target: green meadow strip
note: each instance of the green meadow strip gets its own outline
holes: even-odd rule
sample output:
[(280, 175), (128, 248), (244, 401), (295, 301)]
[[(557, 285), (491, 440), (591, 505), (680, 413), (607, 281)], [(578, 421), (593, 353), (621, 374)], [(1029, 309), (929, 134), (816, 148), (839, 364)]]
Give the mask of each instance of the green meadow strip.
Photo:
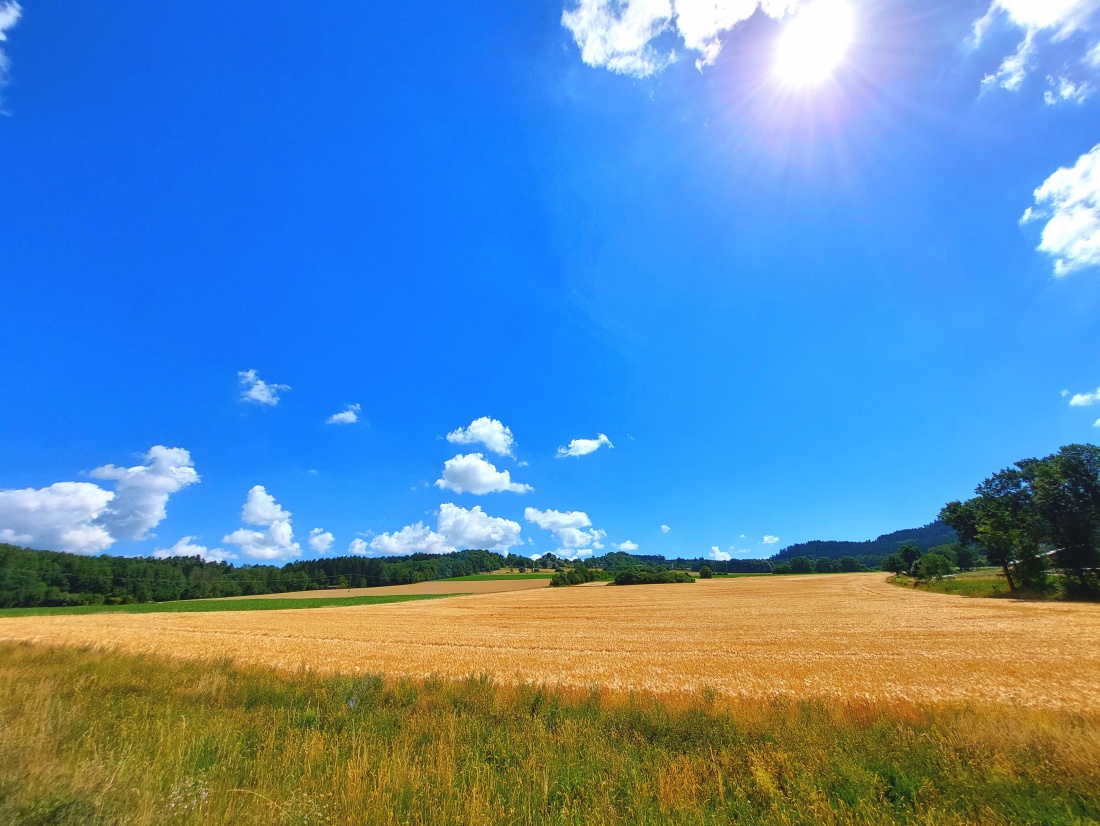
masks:
[(462, 594), (423, 594), (419, 595), (392, 595), (314, 598), (279, 598), (190, 600), (154, 603), (142, 603), (123, 605), (105, 605), (0, 609), (0, 619), (11, 617), (67, 615), (113, 613), (137, 614), (152, 613), (195, 613), (237, 611), (290, 610), (387, 604), (466, 595)]

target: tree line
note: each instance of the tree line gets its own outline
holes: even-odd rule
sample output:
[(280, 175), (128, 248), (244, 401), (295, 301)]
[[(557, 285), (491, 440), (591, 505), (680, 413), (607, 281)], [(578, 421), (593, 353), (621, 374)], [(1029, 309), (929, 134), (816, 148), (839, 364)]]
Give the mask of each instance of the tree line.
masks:
[(528, 558), (473, 549), (443, 556), (420, 554), (403, 557), (371, 558), (348, 556), (297, 561), (282, 565), (234, 565), (229, 563), (206, 561), (196, 557), (158, 559), (109, 556), (83, 556), (66, 553), (33, 550), (0, 543), (0, 607), (25, 607), (131, 603), (281, 593), (337, 587), (366, 587), (406, 584), (489, 572), (503, 567), (526, 568), (534, 564)]

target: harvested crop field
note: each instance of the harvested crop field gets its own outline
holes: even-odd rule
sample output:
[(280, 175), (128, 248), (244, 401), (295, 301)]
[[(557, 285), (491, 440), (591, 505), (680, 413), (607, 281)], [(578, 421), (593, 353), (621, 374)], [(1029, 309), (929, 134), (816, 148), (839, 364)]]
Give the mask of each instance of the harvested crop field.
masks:
[(316, 590), (225, 598), (230, 600), (279, 599), (297, 599), (340, 598), (366, 596), (424, 595), (469, 594), (485, 594), (548, 588), (550, 580), (546, 578), (517, 579), (484, 580), (484, 581), (462, 579), (429, 581), (407, 585), (386, 586), (367, 588)]
[(927, 703), (973, 701), (1092, 712), (1100, 710), (1100, 605), (979, 600), (910, 591), (890, 585), (881, 573), (804, 577), (761, 577), (700, 581), (693, 584), (625, 587), (580, 587), (483, 594), (412, 603), (294, 611), (198, 614), (105, 615), (0, 619), (0, 639), (44, 644), (106, 646), (124, 651), (196, 658), (224, 658), (293, 670), (306, 667), (320, 672), (383, 673), (416, 677), (487, 673), (504, 682), (538, 682), (569, 687), (676, 693), (709, 689), (734, 697), (826, 697)]

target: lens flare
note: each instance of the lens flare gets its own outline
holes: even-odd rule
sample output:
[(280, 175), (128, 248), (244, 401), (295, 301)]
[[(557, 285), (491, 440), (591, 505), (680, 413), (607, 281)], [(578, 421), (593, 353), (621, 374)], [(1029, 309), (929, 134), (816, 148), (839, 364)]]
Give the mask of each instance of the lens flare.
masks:
[(775, 60), (775, 71), (782, 81), (793, 86), (811, 86), (819, 84), (831, 76), (842, 61), (852, 41), (854, 30), (854, 16), (851, 6), (844, 0), (813, 0), (801, 8), (784, 27), (778, 39)]

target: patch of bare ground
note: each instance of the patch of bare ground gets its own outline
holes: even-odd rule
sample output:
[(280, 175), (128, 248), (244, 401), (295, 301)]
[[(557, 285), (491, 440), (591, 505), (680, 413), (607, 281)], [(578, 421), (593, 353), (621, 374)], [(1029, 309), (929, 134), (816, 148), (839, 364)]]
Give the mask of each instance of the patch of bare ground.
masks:
[(0, 619), (0, 639), (54, 645), (80, 645), (191, 658), (223, 658), (293, 670), (358, 673), (376, 672), (414, 677), (490, 674), (504, 682), (675, 694), (706, 689), (734, 698), (810, 697), (918, 702), (983, 702), (1080, 711), (1100, 711), (1100, 605), (979, 600), (910, 591), (890, 585), (881, 573), (819, 576), (716, 579), (681, 585), (581, 588), (543, 588), (410, 603), (294, 611), (193, 614), (99, 615)]

